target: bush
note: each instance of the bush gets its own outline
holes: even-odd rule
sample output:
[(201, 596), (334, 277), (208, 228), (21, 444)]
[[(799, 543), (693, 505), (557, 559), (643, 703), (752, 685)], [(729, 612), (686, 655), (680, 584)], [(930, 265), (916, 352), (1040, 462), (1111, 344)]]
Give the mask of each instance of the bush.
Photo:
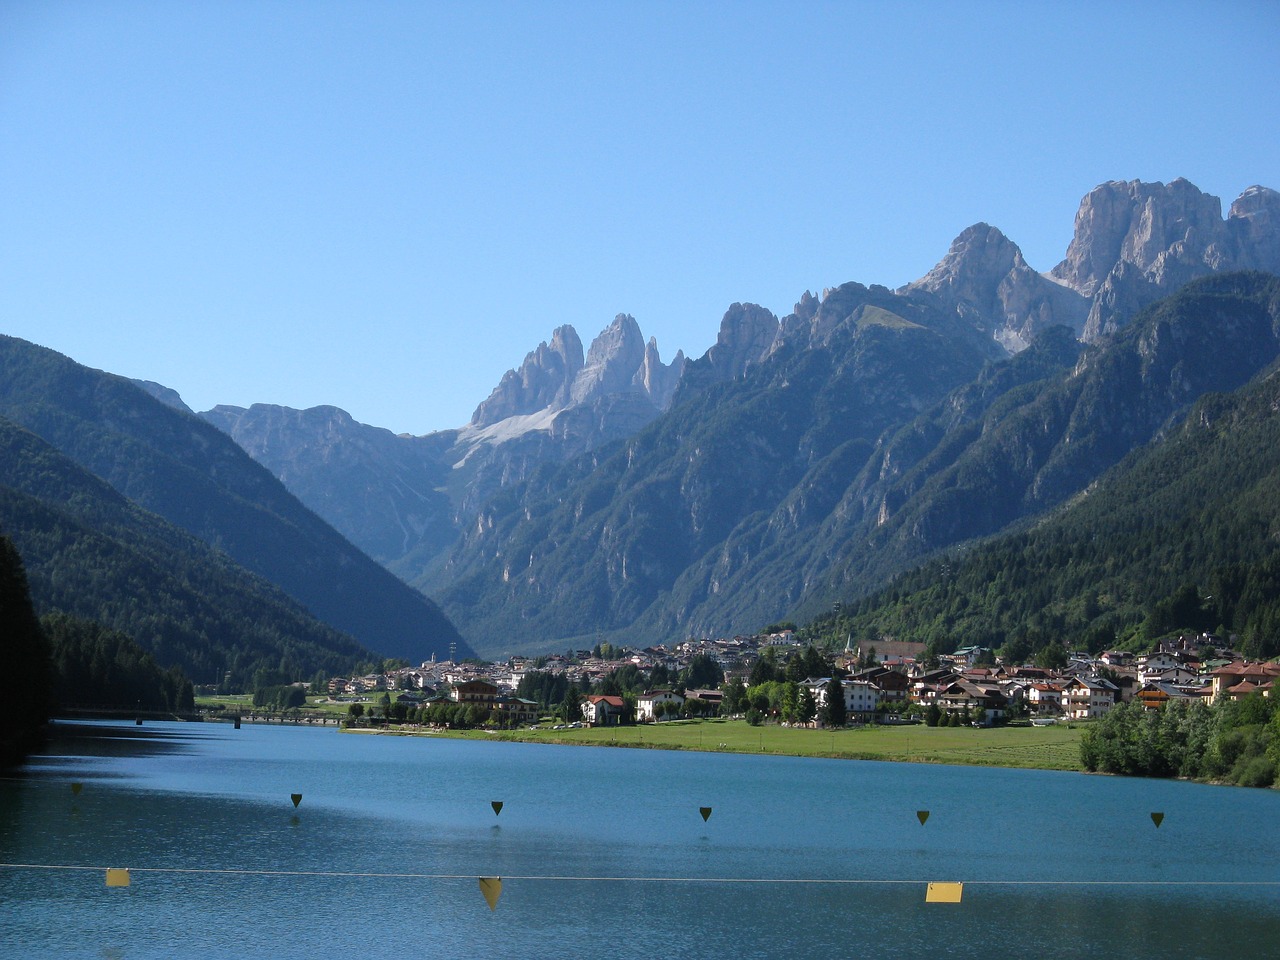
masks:
[(1232, 770), (1232, 778), (1239, 786), (1256, 787), (1265, 787), (1270, 786), (1276, 781), (1276, 769), (1270, 758), (1263, 756), (1255, 756), (1247, 760), (1241, 760)]

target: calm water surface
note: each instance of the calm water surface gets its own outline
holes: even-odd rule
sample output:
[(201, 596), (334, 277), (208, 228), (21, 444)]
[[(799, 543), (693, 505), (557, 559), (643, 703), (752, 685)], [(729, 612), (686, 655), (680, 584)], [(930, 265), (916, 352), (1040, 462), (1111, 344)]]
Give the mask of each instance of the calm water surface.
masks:
[[(0, 863), (134, 868), (129, 888), (106, 888), (104, 872), (0, 867), (0, 957), (257, 958), (357, 955), (663, 958), (1126, 957), (1272, 958), (1280, 954), (1280, 792), (1031, 771), (348, 735), (329, 729), (154, 723), (69, 725), (47, 754), (0, 783)], [(965, 881), (962, 904), (925, 904), (925, 884), (935, 881)], [(507, 877), (497, 910), (491, 912), (478, 891), (477, 876)], [(852, 884), (794, 882), (813, 880), (876, 881)], [(1166, 815), (1157, 830), (1149, 813)]]

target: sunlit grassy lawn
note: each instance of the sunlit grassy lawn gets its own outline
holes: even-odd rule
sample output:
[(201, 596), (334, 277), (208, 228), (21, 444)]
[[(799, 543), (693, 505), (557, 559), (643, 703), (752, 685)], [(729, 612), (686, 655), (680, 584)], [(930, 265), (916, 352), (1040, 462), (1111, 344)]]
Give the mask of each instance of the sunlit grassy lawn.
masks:
[(671, 722), (611, 728), (490, 733), (467, 731), (456, 734), (476, 739), (502, 739), (538, 742), (695, 750), (996, 766), (1081, 771), (1078, 742), (1082, 730), (1064, 725), (981, 729), (967, 727), (873, 726), (836, 731), (816, 729), (792, 729), (769, 725), (754, 727), (739, 719)]
[[(251, 695), (202, 696), (195, 698), (197, 708), (207, 710), (221, 708), (229, 715), (254, 713)], [(344, 717), (348, 715), (349, 703), (331, 703), (324, 697), (308, 696), (305, 710), (309, 712), (331, 714), (336, 717)]]

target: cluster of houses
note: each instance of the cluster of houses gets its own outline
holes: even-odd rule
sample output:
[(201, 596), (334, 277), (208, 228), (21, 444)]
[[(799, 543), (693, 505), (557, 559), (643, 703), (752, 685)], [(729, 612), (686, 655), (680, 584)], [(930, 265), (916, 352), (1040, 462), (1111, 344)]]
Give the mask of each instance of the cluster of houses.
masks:
[[(1174, 700), (1209, 700), (1244, 697), (1258, 689), (1268, 696), (1280, 671), (1280, 662), (1250, 662), (1222, 650), (1220, 639), (1205, 635), (1168, 641), (1147, 655), (1112, 650), (1095, 657), (1081, 653), (1069, 654), (1066, 666), (1058, 670), (994, 663), (989, 650), (969, 647), (926, 664), (923, 644), (887, 642), (877, 645), (874, 666), (862, 666), (871, 658), (852, 648), (836, 658), (836, 665), (847, 672), (842, 681), (847, 715), (852, 723), (904, 714), (912, 705), (985, 723), (996, 722), (1015, 712), (1040, 720), (1080, 720), (1100, 717), (1118, 703), (1136, 700), (1152, 710)], [(532, 669), (561, 674), (584, 690), (628, 663), (647, 673), (661, 666), (674, 675), (698, 655), (711, 656), (729, 677), (744, 680), (767, 647), (796, 647), (790, 632), (762, 637), (689, 641), (670, 649), (660, 646), (638, 651), (627, 649), (607, 660), (587, 650), (533, 660), (518, 657), (494, 664), (430, 662), (390, 674), (330, 681), (330, 695), (359, 697), (370, 692), (401, 690), (400, 699), (422, 707), (442, 702), (473, 705), (496, 713), (511, 724), (537, 722), (538, 704), (514, 695), (522, 677)], [(634, 698), (634, 720), (644, 723), (675, 715), (704, 715), (718, 713), (723, 697), (721, 689), (651, 689)], [(621, 696), (592, 695), (582, 698), (582, 723), (606, 725), (632, 720), (632, 706)], [(826, 701), (829, 677), (803, 681), (818, 707)]]
[(1257, 690), (1268, 696), (1280, 671), (1280, 662), (1250, 662), (1232, 654), (1222, 657), (1219, 638), (1204, 636), (1165, 641), (1156, 651), (1142, 655), (1124, 651), (1107, 651), (1095, 657), (1082, 653), (1069, 654), (1067, 666), (1055, 671), (1031, 666), (975, 665), (989, 658), (990, 651), (972, 647), (941, 658), (939, 666), (930, 669), (909, 657), (898, 657), (852, 675), (846, 684), (868, 683), (880, 690), (882, 704), (936, 705), (945, 714), (963, 712), (970, 716), (980, 714), (987, 723), (1003, 718), (1016, 707), (1034, 719), (1084, 720), (1100, 717), (1117, 704), (1136, 700), (1150, 710), (1175, 700), (1211, 702), (1220, 699), (1239, 699)]

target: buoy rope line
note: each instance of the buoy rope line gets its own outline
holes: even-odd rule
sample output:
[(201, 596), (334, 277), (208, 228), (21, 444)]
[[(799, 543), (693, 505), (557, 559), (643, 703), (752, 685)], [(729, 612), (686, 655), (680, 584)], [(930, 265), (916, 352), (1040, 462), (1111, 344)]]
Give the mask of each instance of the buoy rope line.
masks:
[[(870, 885), (921, 885), (932, 881), (912, 879), (681, 877), (547, 875), (502, 875), (501, 880), (564, 882), (604, 882), (711, 884)], [(477, 874), (447, 874), (335, 871), (304, 871), (227, 868), (139, 867), (126, 868), (132, 874), (171, 874), (237, 876), (442, 880), (476, 880)], [(965, 880), (964, 885), (1013, 886), (1202, 886), (1247, 887), (1280, 886), (1279, 880), (993, 880)], [(0, 869), (62, 871), (103, 872), (109, 868), (100, 866), (14, 863), (0, 863)]]

